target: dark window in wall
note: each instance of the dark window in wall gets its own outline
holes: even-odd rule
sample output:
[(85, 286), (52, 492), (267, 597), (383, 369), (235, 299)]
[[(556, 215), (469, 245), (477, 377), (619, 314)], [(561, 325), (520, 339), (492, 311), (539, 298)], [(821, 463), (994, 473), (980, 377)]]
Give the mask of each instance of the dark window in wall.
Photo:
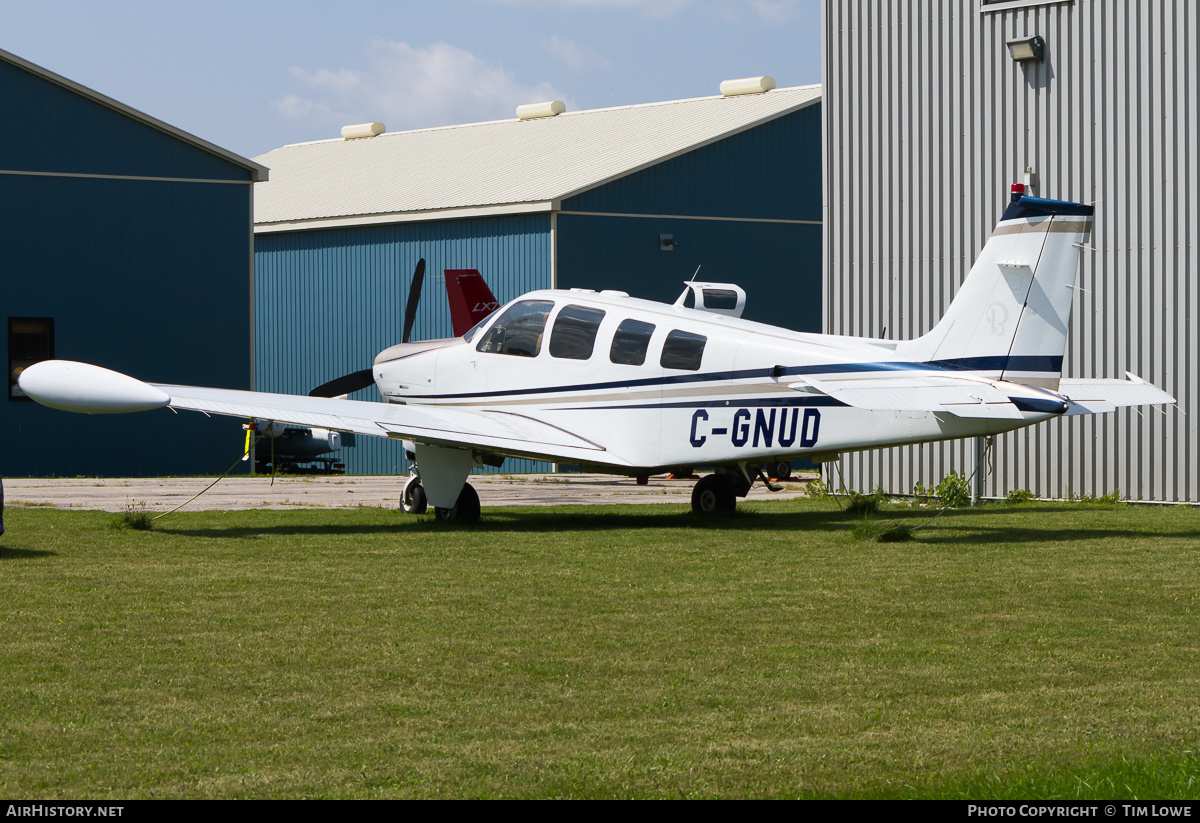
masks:
[(17, 386), (17, 378), (24, 369), (38, 362), (54, 358), (53, 318), (15, 318), (9, 317), (8, 322), (8, 354), (9, 400), (30, 400)]
[(610, 350), (610, 361), (615, 364), (639, 366), (644, 363), (647, 351), (655, 325), (636, 320), (628, 319), (620, 324), (615, 334)]
[(606, 314), (603, 310), (574, 305), (568, 305), (560, 311), (555, 321), (550, 340), (550, 353), (552, 357), (569, 359), (586, 360), (592, 356), (595, 341), (600, 323)]
[(663, 347), (660, 363), (663, 368), (690, 370), (699, 370), (707, 338), (703, 336), (678, 330), (669, 333)]

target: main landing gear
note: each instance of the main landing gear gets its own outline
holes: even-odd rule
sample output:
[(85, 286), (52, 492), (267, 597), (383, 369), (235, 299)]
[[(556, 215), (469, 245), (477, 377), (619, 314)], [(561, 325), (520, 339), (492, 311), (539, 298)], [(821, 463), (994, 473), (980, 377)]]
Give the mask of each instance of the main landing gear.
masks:
[(694, 485), (691, 502), (693, 512), (700, 515), (729, 514), (735, 512), (737, 499), (746, 496), (752, 484), (743, 471), (720, 471), (703, 477)]
[[(476, 490), (469, 484), (464, 484), (453, 507), (449, 508), (435, 507), (434, 512), (438, 521), (473, 524), (479, 521), (481, 514), (481, 504)], [(428, 503), (419, 475), (413, 475), (405, 483), (401, 497), (401, 507), (406, 513), (421, 515), (427, 511)]]
[(785, 481), (791, 474), (791, 465), (785, 461), (767, 463), (763, 466), (744, 464), (720, 467), (712, 474), (703, 477), (694, 485), (691, 502), (693, 512), (700, 515), (729, 514), (735, 512), (737, 499), (747, 496), (756, 476), (772, 491), (779, 491), (784, 487), (771, 483), (769, 476)]
[(701, 478), (694, 486), (691, 499), (692, 510), (696, 513), (706, 515), (718, 513), (732, 513), (736, 507), (736, 494), (732, 483), (725, 474), (710, 474)]
[(480, 501), (477, 493), (470, 484), (464, 484), (455, 504), (451, 509), (435, 507), (435, 515), (438, 520), (445, 522), (454, 522), (471, 524), (479, 522), (481, 511)]

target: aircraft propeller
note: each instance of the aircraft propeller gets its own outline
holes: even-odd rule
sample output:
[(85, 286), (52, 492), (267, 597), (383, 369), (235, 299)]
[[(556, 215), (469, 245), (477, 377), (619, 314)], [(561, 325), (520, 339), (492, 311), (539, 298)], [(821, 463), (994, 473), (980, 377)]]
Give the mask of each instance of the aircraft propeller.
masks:
[[(309, 392), (309, 396), (318, 397), (339, 397), (373, 385), (374, 377), (372, 368), (366, 368), (334, 379), (316, 387)], [(401, 343), (409, 343), (421, 295), (426, 265), (425, 258), (420, 258), (416, 266), (412, 279), (405, 311)]]
[(420, 258), (417, 264), (412, 279), (406, 306), (401, 343), (409, 343), (421, 295), (425, 270), (425, 258)]

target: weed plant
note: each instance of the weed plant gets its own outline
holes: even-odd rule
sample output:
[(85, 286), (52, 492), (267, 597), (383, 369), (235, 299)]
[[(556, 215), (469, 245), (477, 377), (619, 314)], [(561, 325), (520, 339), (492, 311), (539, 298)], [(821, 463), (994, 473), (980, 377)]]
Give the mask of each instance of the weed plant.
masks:
[(151, 530), (153, 523), (153, 515), (146, 510), (144, 504), (129, 504), (125, 510), (115, 515), (110, 522), (114, 529), (131, 529), (141, 531)]

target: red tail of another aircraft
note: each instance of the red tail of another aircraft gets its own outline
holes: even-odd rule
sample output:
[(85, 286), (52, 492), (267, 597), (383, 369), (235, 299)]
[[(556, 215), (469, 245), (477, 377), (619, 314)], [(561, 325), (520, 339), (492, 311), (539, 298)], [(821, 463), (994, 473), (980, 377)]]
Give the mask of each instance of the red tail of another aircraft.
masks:
[(445, 270), (445, 278), (454, 336), (462, 336), (481, 320), (499, 307), (499, 303), (482, 277), (479, 271), (474, 269)]

